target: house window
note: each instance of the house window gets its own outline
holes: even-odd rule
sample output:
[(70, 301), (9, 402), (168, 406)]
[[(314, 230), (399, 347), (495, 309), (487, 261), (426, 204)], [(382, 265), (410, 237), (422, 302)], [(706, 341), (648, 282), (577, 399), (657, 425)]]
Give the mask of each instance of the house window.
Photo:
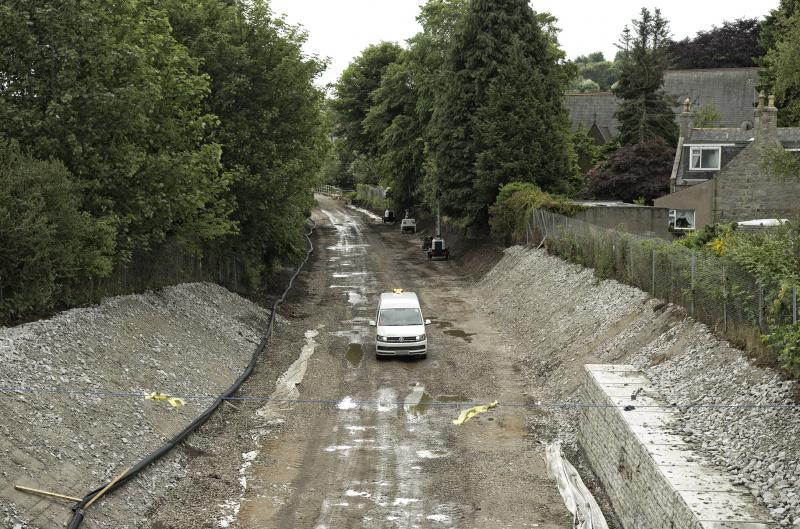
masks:
[(695, 171), (706, 170), (720, 170), (721, 166), (721, 147), (704, 148), (702, 147), (691, 147), (691, 162), (690, 169)]
[(677, 231), (691, 231), (695, 230), (695, 210), (670, 210), (669, 219), (670, 229)]

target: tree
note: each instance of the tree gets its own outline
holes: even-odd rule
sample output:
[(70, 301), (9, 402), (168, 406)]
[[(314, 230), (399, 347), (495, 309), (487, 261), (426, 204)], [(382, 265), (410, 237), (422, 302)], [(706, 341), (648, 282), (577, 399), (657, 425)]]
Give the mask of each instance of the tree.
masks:
[[(444, 68), (445, 79), (435, 105), (431, 128), (430, 158), (426, 167), (445, 213), (460, 218), (467, 224), (486, 223), (489, 205), (493, 203), (499, 186), (513, 169), (532, 161), (538, 166), (528, 170), (525, 176), (564, 188), (569, 186), (560, 180), (572, 177), (571, 154), (565, 143), (566, 112), (562, 100), (568, 77), (555, 38), (552, 18), (534, 13), (525, 0), (473, 0), (457, 29)], [(512, 67), (521, 67), (530, 78), (525, 86), (520, 75), (513, 72)], [(508, 140), (522, 149), (512, 151), (500, 138)], [(543, 130), (549, 131), (543, 135), (533, 134)], [(519, 120), (517, 110), (525, 117)]]
[[(599, 91), (608, 91), (617, 80), (619, 75), (617, 66), (615, 62), (606, 61), (602, 52), (596, 52), (585, 56), (580, 56), (573, 61), (577, 68), (578, 76), (577, 80), (584, 79), (592, 81), (597, 84)], [(580, 91), (594, 91), (592, 90), (577, 90)]]
[(383, 42), (368, 47), (345, 69), (335, 87), (336, 96), (332, 103), (332, 108), (336, 112), (334, 134), (345, 141), (349, 149), (355, 152), (374, 156), (379, 139), (365, 130), (363, 123), (373, 104), (372, 93), (380, 87), (381, 81), (388, 67), (399, 60), (402, 50), (396, 43)]
[(220, 171), (220, 147), (208, 138), (217, 120), (204, 110), (202, 102), (209, 93), (209, 78), (198, 71), (198, 62), (174, 39), (167, 15), (161, 5), (143, 0), (67, 2), (57, 7), (47, 0), (8, 0), (0, 10), (0, 136), (14, 138), (41, 159), (61, 159), (85, 190), (84, 201), (89, 212), (117, 227), (121, 259), (125, 259), (133, 249), (150, 247), (170, 235), (192, 242), (216, 238), (233, 230), (223, 196), (230, 183)]
[(751, 67), (756, 66), (756, 60), (764, 55), (765, 51), (759, 43), (761, 25), (757, 19), (738, 19), (734, 21), (725, 21), (721, 27), (714, 26), (711, 30), (698, 32), (694, 38), (689, 38), (679, 41), (674, 41), (669, 44), (669, 50), (673, 60), (672, 67), (682, 69)]
[(692, 120), (692, 126), (695, 128), (713, 128), (718, 127), (722, 117), (720, 112), (716, 106), (712, 104), (708, 104), (706, 105), (695, 108)]
[(81, 196), (79, 187), (61, 162), (37, 160), (22, 152), (18, 143), (0, 140), (0, 249), (0, 320), (28, 311), (40, 311), (53, 308), (60, 300), (66, 286), (76, 280), (91, 276), (103, 276), (110, 273), (113, 261), (115, 230), (108, 220), (97, 220), (81, 209)]
[(202, 65), (202, 70), (211, 80), (210, 92), (205, 100), (208, 111), (218, 116), (219, 124), (211, 138), (222, 146), (222, 164), (224, 172), (232, 181), (229, 199), (234, 206), (231, 215), (239, 227), (239, 235), (224, 242), (227, 250), (241, 256), (247, 267), (252, 287), (261, 287), (262, 272), (279, 260), (300, 255), (304, 248), (302, 236), (306, 220), (305, 212), (313, 202), (312, 191), (329, 144), (324, 135), (322, 107), (323, 95), (313, 82), (326, 66), (319, 59), (305, 56), (301, 50), (306, 34), (280, 20), (273, 18), (267, 1), (233, 2), (222, 0), (171, 0), (167, 2), (175, 36)]
[(783, 0), (778, 8), (772, 11), (763, 24), (761, 44), (769, 51), (760, 63), (765, 67), (762, 77), (762, 88), (776, 95), (778, 107), (782, 110), (779, 114), (779, 124), (783, 126), (800, 126), (800, 45), (800, 0)]
[(429, 0), (422, 8), (418, 19), (423, 30), (409, 40), (409, 49), (403, 52), (396, 62), (387, 67), (381, 82), (381, 86), (372, 93), (373, 105), (364, 121), (364, 127), (369, 134), (379, 138), (378, 150), (381, 154), (385, 177), (391, 180), (391, 186), (394, 191), (393, 199), (398, 210), (409, 208), (417, 201), (425, 199), (421, 184), (425, 173), (426, 144), (429, 140), (429, 126), (433, 110), (435, 99), (444, 86), (441, 72), (454, 31), (465, 12), (468, 4), (467, 0)]
[(640, 18), (633, 21), (633, 31), (627, 26), (622, 34), (621, 41), (618, 45), (622, 53), (619, 59), (620, 67), (620, 78), (613, 91), (622, 102), (616, 115), (620, 123), (620, 140), (623, 145), (627, 145), (661, 139), (674, 146), (677, 140), (677, 130), (671, 103), (663, 90), (664, 73), (669, 63), (669, 25), (667, 20), (662, 17), (659, 8), (652, 13), (644, 7), (640, 14)]
[(652, 140), (631, 145), (624, 146), (611, 155), (608, 160), (602, 163), (588, 173), (589, 191), (594, 197), (604, 199), (615, 199), (632, 202), (641, 198), (651, 201), (668, 193), (671, 170), (674, 163), (675, 153), (674, 149), (661, 140)]

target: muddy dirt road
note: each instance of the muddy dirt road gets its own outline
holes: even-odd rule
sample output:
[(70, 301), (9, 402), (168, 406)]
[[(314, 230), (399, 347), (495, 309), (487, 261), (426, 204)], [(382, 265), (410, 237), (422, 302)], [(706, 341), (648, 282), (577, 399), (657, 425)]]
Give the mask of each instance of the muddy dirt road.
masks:
[[(429, 262), (415, 237), (400, 235), (398, 226), (387, 226), (326, 197), (320, 197), (315, 259), (290, 307), (291, 332), (278, 332), (279, 349), (255, 376), (274, 379), (272, 383), (254, 382), (243, 389), (243, 395), (268, 395), (277, 400), (244, 402), (229, 410), (193, 442), (202, 454), (188, 472), (198, 477), (179, 485), (172, 498), (153, 510), (153, 528), (210, 527), (340, 529), (369, 528), (568, 528), (573, 525), (553, 482), (547, 478), (540, 442), (548, 438), (528, 430), (527, 412), (501, 403), (526, 404), (525, 383), (515, 364), (520, 355), (479, 314), (480, 301), (455, 271), (452, 262)], [(434, 320), (429, 329), (429, 353), (426, 360), (376, 360), (374, 352), (374, 329), (367, 324), (373, 318), (379, 294), (396, 287), (419, 293), (425, 317)], [(472, 401), (484, 403), (499, 400), (502, 406), (459, 427), (450, 422)], [(235, 454), (239, 468), (230, 478), (218, 455)], [(217, 495), (229, 495), (224, 503)], [(210, 486), (215, 480), (226, 485)]]

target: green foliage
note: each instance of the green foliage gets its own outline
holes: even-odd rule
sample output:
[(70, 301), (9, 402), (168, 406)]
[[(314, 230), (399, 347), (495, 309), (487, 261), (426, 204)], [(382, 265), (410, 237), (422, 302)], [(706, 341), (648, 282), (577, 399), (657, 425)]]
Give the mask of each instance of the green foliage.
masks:
[(228, 198), (233, 207), (231, 215), (239, 227), (239, 234), (225, 241), (231, 251), (242, 255), (250, 270), (267, 270), (276, 259), (300, 255), (305, 212), (312, 204), (312, 190), (317, 181), (320, 166), (329, 146), (324, 134), (322, 108), (322, 93), (312, 83), (325, 66), (318, 59), (304, 56), (301, 48), (306, 36), (297, 29), (273, 18), (266, 0), (244, 3), (219, 0), (169, 0), (169, 11), (175, 35), (202, 64), (202, 70), (211, 80), (211, 91), (206, 101), (209, 111), (218, 117), (220, 123), (213, 133), (213, 139), (224, 147), (221, 160), (223, 173), (233, 180)]
[(366, 129), (363, 123), (373, 104), (372, 93), (380, 87), (383, 76), (389, 66), (398, 61), (403, 49), (395, 43), (383, 42), (368, 47), (345, 69), (336, 85), (336, 96), (331, 105), (336, 114), (335, 120), (334, 135), (343, 139), (350, 150), (360, 154), (375, 155), (379, 135), (375, 135), (375, 128)]
[(762, 163), (765, 170), (772, 176), (790, 182), (797, 182), (800, 178), (800, 157), (796, 152), (788, 151), (780, 147), (769, 149), (764, 158)]
[(800, 376), (800, 334), (798, 326), (791, 323), (792, 300), (792, 290), (800, 284), (800, 229), (794, 222), (785, 225), (756, 232), (736, 231), (737, 225), (711, 225), (679, 241), (680, 245), (717, 256), (747, 271), (760, 280), (769, 330), (763, 337), (764, 343), (768, 345), (781, 360), (786, 368), (796, 376)]
[(496, 202), (490, 209), (490, 225), (493, 236), (502, 243), (508, 245), (525, 239), (526, 225), (529, 214), (533, 208), (541, 208), (565, 215), (571, 216), (582, 210), (581, 206), (564, 197), (554, 196), (544, 192), (534, 184), (523, 182), (513, 182), (500, 187)]
[[(594, 85), (584, 85), (580, 82), (576, 86), (575, 81), (570, 85), (569, 90), (576, 88), (578, 92), (606, 91), (610, 90), (619, 77), (618, 65), (614, 62), (606, 61), (602, 52), (596, 52), (585, 56), (581, 56), (573, 61), (577, 68), (577, 78), (579, 81), (592, 81)], [(591, 89), (597, 85), (597, 90)]]
[(800, 48), (796, 45), (800, 40), (800, 3), (796, 0), (781, 0), (780, 5), (768, 15), (762, 25), (760, 39), (761, 47), (767, 51), (767, 55), (758, 61), (763, 68), (760, 88), (776, 95), (779, 109), (779, 125), (784, 126), (800, 126)]
[(770, 333), (763, 336), (764, 341), (779, 357), (785, 369), (791, 373), (795, 378), (800, 378), (800, 324), (792, 324), (775, 327)]
[[(0, 168), (20, 176), (32, 189), (27, 209), (40, 220), (20, 226), (16, 237), (53, 270), (46, 278), (32, 261), (29, 276), (3, 272), (5, 299), (15, 300), (0, 310), (40, 310), (98, 298), (70, 290), (120, 280), (107, 291), (124, 294), (128, 271), (145, 269), (135, 259), (165, 259), (176, 266), (159, 281), (136, 282), (151, 288), (194, 276), (179, 262), (182, 255), (211, 266), (212, 255), (232, 256), (232, 269), (249, 277), (253, 288), (262, 287), (262, 273), (279, 261), (301, 254), (306, 217), (327, 149), (321, 93), (313, 84), (325, 64), (302, 54), (305, 33), (272, 16), (267, 0), (233, 2), (226, 0), (107, 0), (55, 3), (44, 0), (11, 0), (0, 5), (0, 139), (14, 139), (34, 158), (53, 162), (26, 161), (23, 166), (42, 168), (40, 181), (29, 175), (29, 170)], [(20, 195), (6, 195), (4, 215), (22, 208)], [(21, 246), (8, 245), (5, 250), (15, 255), (31, 258)], [(58, 236), (64, 245), (57, 253), (49, 246)], [(24, 282), (40, 273), (36, 288)], [(95, 281), (98, 275), (106, 275), (114, 268), (108, 280)], [(49, 264), (56, 256), (63, 266)], [(79, 231), (86, 239), (73, 241)]]
[(0, 321), (4, 322), (22, 313), (50, 309), (59, 303), (65, 286), (85, 277), (107, 275), (111, 272), (115, 230), (106, 220), (97, 220), (81, 209), (81, 197), (78, 186), (61, 162), (37, 160), (22, 152), (15, 142), (0, 141), (0, 252)]
[(573, 149), (576, 154), (578, 164), (582, 174), (586, 174), (600, 162), (605, 159), (603, 147), (596, 144), (594, 140), (583, 127), (579, 127), (578, 129), (572, 132), (571, 139)]
[(572, 80), (567, 87), (567, 91), (571, 93), (595, 93), (601, 91), (600, 85), (596, 82), (590, 79), (586, 79), (579, 76)]
[(374, 137), (379, 137), (378, 150), (381, 155), (384, 171), (384, 177), (395, 192), (393, 199), (396, 209), (400, 210), (412, 207), (415, 201), (425, 201), (428, 197), (430, 205), (435, 203), (435, 191), (426, 194), (422, 184), (425, 177), (427, 152), (426, 143), (429, 138), (429, 127), (435, 99), (443, 87), (442, 68), (453, 33), (468, 4), (467, 0), (431, 0), (422, 7), (418, 20), (422, 27), (422, 31), (409, 40), (409, 49), (401, 54), (396, 62), (386, 68), (380, 87), (372, 93), (373, 105), (363, 123), (365, 130)]
[(669, 64), (669, 22), (662, 17), (659, 8), (652, 13), (643, 7), (639, 19), (633, 21), (633, 30), (626, 26), (621, 37), (619, 63), (620, 77), (613, 91), (622, 101), (616, 115), (620, 123), (620, 142), (625, 145), (661, 140), (672, 146), (677, 142), (678, 130), (674, 120), (671, 102), (663, 90), (664, 72)]
[(488, 0), (473, 0), (455, 32), (445, 67), (442, 89), (436, 98), (430, 137), (432, 160), (428, 167), (434, 173), (430, 176), (445, 215), (466, 220), (468, 224), (485, 222), (499, 186), (516, 178), (540, 183), (548, 189), (568, 190), (577, 173), (575, 158), (568, 141), (567, 116), (563, 103), (563, 93), (569, 77), (569, 69), (563, 63), (563, 54), (557, 45), (552, 16), (534, 13), (525, 0), (515, 0), (498, 3)]
[(695, 128), (718, 128), (722, 118), (722, 116), (718, 108), (712, 104), (702, 106), (694, 108), (693, 122), (692, 126)]
[(207, 136), (217, 119), (205, 111), (201, 102), (210, 94), (209, 78), (198, 71), (198, 60), (174, 39), (167, 15), (161, 6), (142, 0), (68, 2), (59, 8), (47, 0), (11, 0), (0, 7), (0, 135), (16, 139), (39, 157), (61, 159), (87, 191), (84, 201), (90, 212), (116, 226), (122, 259), (133, 249), (149, 247), (172, 234), (193, 241), (216, 238), (235, 228), (226, 216), (229, 208), (221, 198), (231, 182), (219, 170), (220, 147)]

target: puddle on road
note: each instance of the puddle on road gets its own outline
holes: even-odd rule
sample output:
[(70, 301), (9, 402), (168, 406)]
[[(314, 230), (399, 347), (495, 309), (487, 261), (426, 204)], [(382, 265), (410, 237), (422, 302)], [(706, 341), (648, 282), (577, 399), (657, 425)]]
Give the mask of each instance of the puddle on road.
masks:
[(460, 329), (451, 329), (443, 331), (447, 335), (462, 339), (470, 344), (472, 341), (472, 336), (475, 336), (476, 333), (467, 333)]
[(357, 277), (358, 276), (365, 276), (369, 273), (361, 271), (363, 272), (340, 272), (334, 273), (333, 272), (332, 277), (337, 279)]
[(458, 395), (439, 395), (436, 399), (437, 402), (444, 403), (466, 403), (471, 401), (471, 399)]
[(358, 343), (351, 343), (345, 355), (345, 359), (346, 358), (351, 367), (355, 368), (359, 367), (364, 356), (364, 353), (362, 345)]
[(452, 326), (452, 323), (448, 321), (442, 320), (438, 320), (434, 318), (431, 319), (433, 325), (434, 325), (441, 328), (447, 328)]
[(415, 385), (411, 392), (406, 398), (404, 404), (404, 409), (407, 414), (415, 417), (425, 415), (431, 408), (438, 407), (444, 408), (447, 406), (436, 406), (436, 404), (459, 403), (469, 402), (471, 400), (459, 395), (440, 395), (435, 398), (425, 391), (425, 387), (421, 385)]
[(352, 305), (356, 305), (363, 304), (366, 300), (365, 296), (357, 292), (347, 292), (348, 299), (348, 303)]
[(420, 416), (425, 414), (430, 408), (433, 398), (425, 391), (425, 387), (421, 385), (417, 385), (405, 399), (404, 405), (404, 409), (407, 414), (413, 416)]

